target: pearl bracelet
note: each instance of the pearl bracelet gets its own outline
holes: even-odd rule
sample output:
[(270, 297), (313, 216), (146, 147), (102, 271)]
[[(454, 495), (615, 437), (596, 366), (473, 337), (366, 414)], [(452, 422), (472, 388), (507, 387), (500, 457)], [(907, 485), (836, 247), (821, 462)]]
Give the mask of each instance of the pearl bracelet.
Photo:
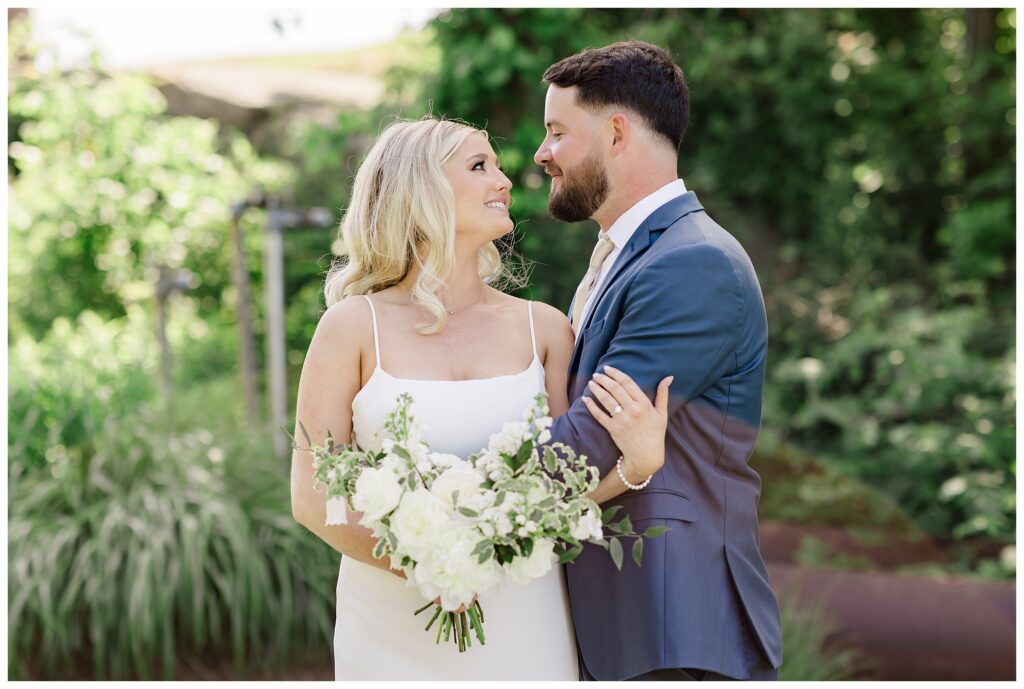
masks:
[(620, 456), (616, 465), (616, 470), (621, 481), (629, 488), (633, 490), (640, 490), (647, 487), (653, 477), (653, 474), (649, 476), (641, 483), (637, 485), (631, 484), (626, 478), (621, 468), (623, 457)]

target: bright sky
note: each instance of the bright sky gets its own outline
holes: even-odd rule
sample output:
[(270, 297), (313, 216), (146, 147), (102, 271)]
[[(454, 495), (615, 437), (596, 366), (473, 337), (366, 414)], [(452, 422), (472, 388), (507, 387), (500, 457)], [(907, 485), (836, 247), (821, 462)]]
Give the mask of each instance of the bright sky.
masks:
[[(420, 27), (440, 10), (427, 8), (404, 9), (383, 7), (359, 9), (336, 7), (298, 9), (246, 8), (158, 8), (152, 7), (105, 9), (84, 6), (31, 9), (32, 34), (44, 45), (55, 46), (60, 63), (67, 64), (86, 58), (93, 45), (99, 50), (104, 67), (119, 68), (231, 56), (256, 56), (347, 51), (376, 44), (393, 38), (405, 27)], [(274, 29), (276, 19), (283, 30)]]

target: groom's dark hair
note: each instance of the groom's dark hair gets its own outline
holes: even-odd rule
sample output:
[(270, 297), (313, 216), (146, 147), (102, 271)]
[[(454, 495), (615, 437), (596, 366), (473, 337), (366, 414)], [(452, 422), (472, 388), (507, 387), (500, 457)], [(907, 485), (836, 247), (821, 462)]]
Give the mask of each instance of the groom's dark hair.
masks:
[(643, 41), (630, 40), (595, 49), (589, 49), (563, 59), (549, 67), (543, 75), (543, 83), (564, 88), (577, 87), (577, 103), (582, 107), (620, 106), (635, 113), (644, 120), (649, 127), (669, 140), (678, 151), (686, 129), (689, 116), (689, 100), (687, 86), (683, 72), (674, 62), (670, 53), (663, 48)]

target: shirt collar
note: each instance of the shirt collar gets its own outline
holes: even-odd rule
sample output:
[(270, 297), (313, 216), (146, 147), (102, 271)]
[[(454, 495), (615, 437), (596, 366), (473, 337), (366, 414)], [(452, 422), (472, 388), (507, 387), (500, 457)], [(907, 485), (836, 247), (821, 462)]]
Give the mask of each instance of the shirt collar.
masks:
[(607, 236), (615, 245), (616, 249), (620, 250), (626, 244), (643, 221), (656, 210), (669, 201), (686, 193), (686, 188), (682, 179), (677, 179), (660, 188), (642, 199), (622, 214), (619, 217), (607, 231)]

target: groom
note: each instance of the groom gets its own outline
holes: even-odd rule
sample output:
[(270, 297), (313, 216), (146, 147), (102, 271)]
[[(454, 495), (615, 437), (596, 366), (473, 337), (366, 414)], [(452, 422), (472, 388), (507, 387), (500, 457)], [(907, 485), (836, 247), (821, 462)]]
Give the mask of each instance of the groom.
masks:
[(678, 150), (688, 122), (688, 93), (683, 73), (664, 48), (630, 40), (561, 59), (546, 71), (545, 137), (534, 158), (552, 178), (548, 210), (557, 218), (572, 223), (592, 218), (601, 227), (589, 267), (570, 309), (576, 342), (569, 373), (570, 412), (554, 421), (552, 439), (572, 445), (605, 475), (620, 456), (612, 439), (581, 401), (590, 378), (607, 364), (632, 376), (651, 398), (661, 378), (673, 375), (664, 466), (645, 489), (631, 489), (603, 505), (621, 504), (639, 531), (653, 524), (670, 525), (670, 532), (647, 543), (642, 568), (627, 558), (620, 573), (602, 548), (589, 544), (566, 572), (583, 680), (776, 679), (782, 656), (779, 611), (759, 549), (757, 507), (762, 481), (748, 465), (760, 424), (767, 341), (767, 322), (760, 288), (751, 262), (738, 242), (711, 219), (677, 174)]

